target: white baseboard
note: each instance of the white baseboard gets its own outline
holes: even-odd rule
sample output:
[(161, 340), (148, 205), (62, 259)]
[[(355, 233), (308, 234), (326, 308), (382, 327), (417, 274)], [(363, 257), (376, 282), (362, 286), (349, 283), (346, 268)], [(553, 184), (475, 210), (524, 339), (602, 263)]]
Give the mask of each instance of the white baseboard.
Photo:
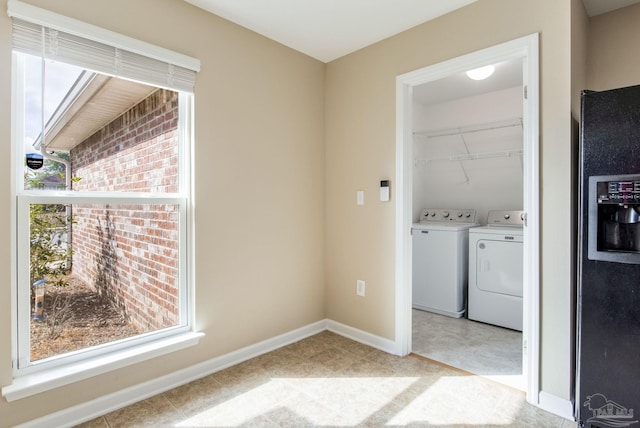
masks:
[(574, 420), (573, 411), (573, 406), (570, 400), (563, 399), (551, 394), (544, 391), (540, 391), (538, 398), (539, 398), (538, 407), (544, 410), (562, 417), (569, 420)]
[(20, 425), (16, 428), (34, 428), (46, 426), (65, 427), (71, 427), (113, 411), (206, 376), (226, 368), (321, 332), (327, 329), (327, 320), (322, 320), (295, 330), (212, 359), (161, 377), (98, 398), (45, 416)]
[(345, 337), (353, 340), (381, 350), (391, 354), (395, 354), (396, 348), (395, 342), (349, 326), (332, 320), (326, 320), (328, 330)]
[[(45, 416), (20, 425), (16, 428), (35, 428), (44, 426), (71, 427), (76, 425), (182, 385), (263, 354), (290, 344), (326, 330), (392, 354), (396, 353), (396, 344), (392, 341), (332, 320), (325, 319), (292, 331), (175, 372), (98, 398)], [(542, 391), (539, 394), (539, 407), (545, 410), (573, 421), (573, 408), (571, 402)]]

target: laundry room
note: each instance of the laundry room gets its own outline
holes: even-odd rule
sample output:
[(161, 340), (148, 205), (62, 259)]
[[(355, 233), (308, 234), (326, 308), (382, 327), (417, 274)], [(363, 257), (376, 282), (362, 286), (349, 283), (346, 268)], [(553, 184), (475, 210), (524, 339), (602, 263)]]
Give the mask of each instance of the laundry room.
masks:
[[(412, 230), (413, 252), (413, 302), (412, 349), (414, 353), (469, 372), (485, 376), (523, 389), (522, 346), (523, 293), (522, 242), (524, 184), (523, 81), (523, 63), (521, 57), (493, 64), (474, 71), (486, 73), (479, 77), (464, 72), (451, 75), (414, 87), (412, 100), (413, 122), (413, 181), (412, 210), (414, 226)], [(477, 284), (480, 290), (475, 296), (473, 289)]]

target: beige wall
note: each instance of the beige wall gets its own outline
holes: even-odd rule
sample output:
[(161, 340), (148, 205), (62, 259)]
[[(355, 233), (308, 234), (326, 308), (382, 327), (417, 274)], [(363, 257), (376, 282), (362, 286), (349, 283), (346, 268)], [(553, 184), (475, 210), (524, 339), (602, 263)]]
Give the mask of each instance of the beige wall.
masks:
[(604, 90), (640, 84), (640, 55), (638, 55), (638, 46), (640, 46), (640, 3), (625, 8), (591, 18), (589, 27), (588, 50), (588, 89), (595, 90)]
[(583, 4), (582, 0), (572, 0), (571, 40), (572, 46), (571, 80), (572, 90), (572, 115), (575, 120), (579, 120), (580, 114), (580, 92), (587, 87), (587, 67), (589, 24), (590, 22)]
[[(587, 75), (587, 48), (589, 19), (581, 0), (572, 0), (571, 39), (571, 74), (572, 116), (572, 134), (571, 138), (572, 148), (571, 168), (572, 186), (573, 192), (571, 202), (571, 230), (573, 238), (571, 244), (572, 254), (576, 254), (577, 247), (578, 193), (577, 195), (579, 168), (578, 162), (579, 154), (579, 130), (578, 123), (580, 116), (580, 91), (585, 88)], [(576, 285), (576, 257), (571, 257), (571, 266), (572, 284)], [(571, 297), (571, 315), (575, 316), (576, 288), (572, 286)], [(571, 362), (572, 374), (575, 369), (575, 348), (571, 347)]]
[[(8, 20), (0, 12), (0, 56), (2, 60), (0, 68), (0, 142), (0, 172), (2, 176), (0, 190), (0, 201), (3, 208), (0, 212), (0, 271), (2, 276), (0, 290), (0, 340), (0, 385), (6, 385), (11, 383), (12, 334), (11, 315), (11, 287), (13, 280), (10, 274), (14, 252), (10, 244), (10, 238), (14, 228), (10, 221), (11, 191), (13, 183), (11, 169), (12, 150), (10, 145), (11, 113), (10, 95), (11, 91), (11, 69), (10, 65), (11, 47), (11, 27)], [(3, 409), (9, 407), (0, 400), (0, 420), (9, 419), (9, 414)], [(20, 419), (12, 417), (14, 421), (24, 420), (24, 417)], [(4, 0), (1, 5), (3, 10), (6, 3)]]
[[(394, 194), (396, 190), (392, 181), (392, 203), (381, 203), (376, 199), (379, 180), (387, 178), (395, 179), (395, 81), (397, 75), (536, 32), (540, 32), (541, 120), (541, 276), (541, 386), (544, 391), (564, 399), (570, 399), (571, 383), (571, 334), (572, 250), (571, 209), (573, 196), (570, 164), (572, 159), (570, 111), (571, 107), (571, 3), (554, 0), (483, 0), (328, 64), (326, 82), (326, 286), (327, 318), (394, 340)], [(365, 298), (355, 296), (356, 279), (366, 280), (367, 294)], [(365, 206), (355, 206), (355, 190), (365, 190)]]
[[(148, 0), (60, 1), (33, 0), (28, 3), (198, 58), (203, 65), (196, 82), (195, 152), (196, 264), (197, 328), (207, 334), (199, 346), (12, 403), (0, 402), (0, 426), (10, 426), (171, 372), (300, 327), (324, 318), (323, 226), (324, 170), (324, 64), (177, 0), (167, 1)], [(0, 207), (0, 292), (0, 385), (11, 384), (11, 306), (10, 185), (10, 133), (11, 31), (10, 20), (3, 11), (0, 15), (0, 179)], [(0, 0), (0, 10), (6, 10), (6, 0)]]
[[(207, 334), (200, 346), (10, 404), (0, 401), (0, 422), (14, 424), (130, 386), (259, 341), (326, 317), (383, 337), (394, 340), (395, 150), (395, 76), (525, 35), (540, 32), (541, 263), (541, 388), (563, 399), (571, 398), (573, 221), (570, 214), (575, 196), (572, 137), (571, 110), (586, 79), (584, 70), (587, 30), (581, 0), (484, 0), (325, 65), (179, 1), (117, 0), (88, 2), (28, 0), (33, 4), (201, 59), (196, 92), (196, 228), (197, 327)], [(629, 54), (639, 41), (640, 5), (592, 19), (589, 28), (588, 83), (592, 90), (637, 83), (640, 58)], [(0, 119), (0, 170), (6, 184), (10, 179), (10, 20), (0, 13)], [(10, 286), (0, 288), (0, 384), (11, 383)], [(0, 270), (3, 284), (11, 284), (10, 209), (0, 210)], [(378, 184), (380, 179), (392, 179), (391, 203), (378, 202)], [(366, 298), (355, 296), (356, 279), (367, 281)], [(1, 186), (0, 199), (9, 207), (11, 199), (9, 186)], [(365, 206), (355, 206), (355, 191), (365, 190)]]

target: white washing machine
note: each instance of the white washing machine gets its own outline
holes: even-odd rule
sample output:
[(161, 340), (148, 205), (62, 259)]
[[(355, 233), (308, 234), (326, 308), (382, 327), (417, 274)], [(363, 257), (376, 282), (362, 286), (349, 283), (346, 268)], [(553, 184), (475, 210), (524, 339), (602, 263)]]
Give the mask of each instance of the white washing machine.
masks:
[(468, 232), (470, 228), (477, 226), (475, 209), (427, 209), (422, 212), (419, 223), (414, 224), (412, 230), (412, 302), (413, 308), (457, 318), (461, 317), (465, 314), (466, 306), (466, 294), (468, 275)]
[(472, 228), (469, 232), (469, 273), (468, 296), (468, 318), (474, 320), (512, 329), (522, 331), (523, 319), (523, 225), (524, 215), (522, 211), (489, 211), (487, 226)]

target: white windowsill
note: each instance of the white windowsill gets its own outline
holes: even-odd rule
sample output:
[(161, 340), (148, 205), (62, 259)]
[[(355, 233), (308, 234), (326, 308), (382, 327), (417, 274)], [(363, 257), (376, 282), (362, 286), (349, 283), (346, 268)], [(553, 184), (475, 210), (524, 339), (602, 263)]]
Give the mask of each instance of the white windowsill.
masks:
[(6, 401), (10, 402), (82, 380), (133, 364), (166, 354), (192, 346), (195, 346), (205, 334), (200, 332), (190, 332), (151, 342), (83, 361), (15, 378), (12, 384), (2, 388), (2, 394)]

